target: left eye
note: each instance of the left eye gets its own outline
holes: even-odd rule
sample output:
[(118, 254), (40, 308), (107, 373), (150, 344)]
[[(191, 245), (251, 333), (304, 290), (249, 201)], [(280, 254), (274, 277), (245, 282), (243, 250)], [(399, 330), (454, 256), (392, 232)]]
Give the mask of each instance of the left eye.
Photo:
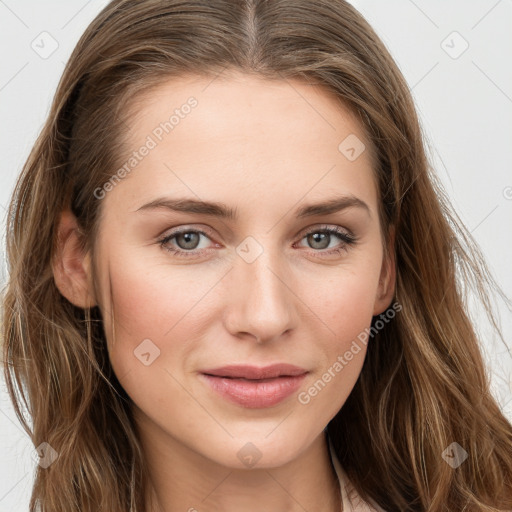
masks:
[(332, 241), (333, 236), (338, 238), (342, 243), (342, 245), (347, 244), (352, 244), (355, 240), (353, 236), (347, 233), (336, 228), (324, 228), (312, 231), (306, 234), (303, 238), (307, 239), (308, 243), (313, 244), (313, 248), (318, 249), (326, 249), (329, 247), (330, 241)]
[(182, 231), (175, 234), (166, 238), (166, 241), (169, 241), (175, 238), (178, 243), (179, 248), (185, 250), (190, 250), (197, 249), (201, 236), (208, 237), (205, 233), (198, 231)]

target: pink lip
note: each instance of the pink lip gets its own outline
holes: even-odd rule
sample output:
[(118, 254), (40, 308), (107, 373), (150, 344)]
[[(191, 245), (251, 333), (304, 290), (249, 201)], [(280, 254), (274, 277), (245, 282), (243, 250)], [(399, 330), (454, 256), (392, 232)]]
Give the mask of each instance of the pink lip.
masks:
[(202, 371), (201, 376), (213, 390), (232, 402), (247, 408), (260, 408), (269, 407), (277, 404), (295, 392), (300, 386), (308, 372), (302, 368), (287, 364), (276, 364), (261, 368), (245, 365), (231, 365), (220, 368)]

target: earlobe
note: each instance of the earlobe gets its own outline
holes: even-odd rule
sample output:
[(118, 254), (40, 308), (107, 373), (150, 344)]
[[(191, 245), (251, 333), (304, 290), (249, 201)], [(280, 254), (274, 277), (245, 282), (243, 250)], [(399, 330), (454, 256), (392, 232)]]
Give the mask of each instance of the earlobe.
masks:
[(89, 253), (84, 253), (80, 243), (81, 233), (75, 217), (68, 209), (61, 213), (58, 227), (57, 242), (54, 252), (52, 266), (55, 283), (61, 294), (73, 304), (81, 308), (89, 308), (96, 305), (91, 285), (91, 263)]
[(374, 309), (373, 315), (375, 316), (384, 312), (390, 305), (395, 292), (396, 276), (395, 251), (394, 252), (395, 238), (395, 231), (392, 225), (389, 232), (389, 242), (386, 253), (384, 254), (380, 277)]

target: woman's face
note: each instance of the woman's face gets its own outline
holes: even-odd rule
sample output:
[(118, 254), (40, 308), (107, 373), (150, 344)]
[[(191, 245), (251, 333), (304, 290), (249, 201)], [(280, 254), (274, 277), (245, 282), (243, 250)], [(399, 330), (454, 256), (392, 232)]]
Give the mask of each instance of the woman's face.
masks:
[[(101, 201), (102, 215), (94, 259), (98, 302), (103, 314), (110, 358), (118, 379), (135, 404), (135, 417), (145, 440), (155, 446), (177, 445), (225, 466), (242, 467), (258, 462), (259, 467), (274, 467), (285, 463), (309, 447), (344, 404), (360, 373), (367, 350), (361, 335), (370, 325), (372, 316), (382, 313), (391, 302), (394, 277), (384, 258), (378, 215), (378, 197), (372, 169), (369, 141), (355, 118), (324, 91), (297, 81), (268, 81), (236, 74), (212, 80), (192, 77), (169, 81), (137, 102), (136, 114), (129, 117), (128, 154), (120, 166), (128, 165), (97, 193)], [(220, 369), (229, 365), (249, 365), (257, 370), (275, 364), (295, 365), (301, 377), (283, 367), (268, 381), (246, 379), (268, 376)], [(221, 376), (206, 377), (216, 369)]]

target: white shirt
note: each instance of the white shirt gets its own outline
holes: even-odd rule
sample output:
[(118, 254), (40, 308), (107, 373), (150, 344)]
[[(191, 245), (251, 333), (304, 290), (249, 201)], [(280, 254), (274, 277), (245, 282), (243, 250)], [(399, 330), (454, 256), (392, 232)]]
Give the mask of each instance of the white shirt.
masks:
[(341, 465), (336, 455), (330, 438), (327, 435), (331, 459), (339, 481), (343, 508), (342, 509), (343, 512), (387, 512), (378, 505), (372, 500), (369, 502), (364, 501), (351, 483)]

